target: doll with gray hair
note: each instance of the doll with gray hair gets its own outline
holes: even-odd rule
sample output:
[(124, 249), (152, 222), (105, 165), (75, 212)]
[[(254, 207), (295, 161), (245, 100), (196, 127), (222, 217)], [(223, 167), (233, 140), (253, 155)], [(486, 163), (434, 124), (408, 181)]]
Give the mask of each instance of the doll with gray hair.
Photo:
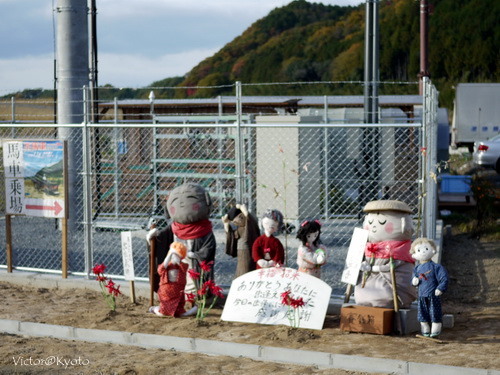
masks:
[(434, 241), (426, 238), (418, 238), (412, 244), (410, 252), (413, 258), (419, 262), (414, 271), (414, 276), (412, 280), (412, 285), (418, 287), (418, 319), (421, 324), (421, 331), (423, 336), (437, 337), (441, 332), (443, 312), (442, 312), (440, 295), (447, 290), (448, 282), (448, 275), (446, 270), (443, 266), (432, 261), (432, 257), (436, 254), (437, 250)]
[(275, 209), (269, 209), (263, 214), (261, 222), (264, 230), (264, 234), (258, 237), (253, 244), (252, 249), (252, 257), (256, 264), (256, 269), (279, 266), (284, 264), (284, 249), (282, 244), (274, 235), (282, 229), (283, 225), (283, 216), (281, 212)]
[(406, 203), (395, 200), (378, 200), (368, 202), (363, 210), (366, 214), (363, 224), (363, 228), (369, 231), (368, 236), (368, 242), (365, 248), (365, 259), (361, 266), (362, 273), (354, 291), (354, 296), (357, 304), (376, 307), (390, 308), (394, 307), (393, 288), (390, 271), (391, 265), (391, 258), (394, 263), (394, 270), (399, 308), (406, 308), (415, 300), (416, 296), (415, 288), (411, 287), (411, 280), (413, 275), (414, 261), (410, 254), (411, 240), (413, 229), (410, 207)]

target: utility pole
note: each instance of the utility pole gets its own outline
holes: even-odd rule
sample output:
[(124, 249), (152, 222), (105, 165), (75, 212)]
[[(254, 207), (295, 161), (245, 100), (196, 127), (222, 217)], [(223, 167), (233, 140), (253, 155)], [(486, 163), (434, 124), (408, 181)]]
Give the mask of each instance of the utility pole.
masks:
[[(83, 87), (89, 85), (89, 73), (87, 0), (58, 0), (56, 9), (57, 15), (57, 42), (56, 46), (57, 76), (57, 121), (59, 125), (82, 123), (84, 119), (84, 102)], [(68, 225), (70, 230), (80, 229), (83, 219), (83, 189), (80, 175), (83, 170), (82, 141), (82, 129), (61, 126), (58, 129), (58, 138), (68, 141), (68, 169), (69, 216)]]
[(428, 69), (428, 22), (429, 8), (427, 0), (420, 0), (420, 71), (418, 75), (419, 81), (419, 94), (422, 95), (423, 93), (423, 77), (430, 77)]

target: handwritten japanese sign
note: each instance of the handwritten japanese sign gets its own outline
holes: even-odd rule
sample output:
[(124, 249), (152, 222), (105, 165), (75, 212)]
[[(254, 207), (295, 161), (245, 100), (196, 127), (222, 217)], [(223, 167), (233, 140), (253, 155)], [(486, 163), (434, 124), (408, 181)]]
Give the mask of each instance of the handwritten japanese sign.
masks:
[(281, 294), (289, 289), (294, 298), (302, 297), (306, 304), (300, 308), (300, 328), (317, 329), (322, 329), (332, 290), (330, 286), (320, 279), (294, 269), (283, 267), (274, 267), (266, 269), (261, 269), (249, 272), (233, 280), (221, 318), (222, 320), (275, 325), (291, 325), (288, 318), (289, 308), (281, 303)]
[(132, 231), (121, 232), (122, 256), (125, 280), (131, 281), (135, 281), (134, 265), (133, 260), (132, 237)]
[(355, 228), (351, 240), (346, 259), (346, 263), (345, 268), (342, 274), (341, 281), (347, 284), (356, 285), (359, 274), (360, 267), (363, 260), (364, 252), (368, 237), (368, 231), (364, 229), (359, 228)]
[(64, 159), (64, 144), (60, 141), (35, 141), (8, 141), (3, 143), (3, 155), (5, 176), (6, 214), (19, 214), (31, 216), (37, 216), (61, 218), (65, 216), (64, 177), (63, 169)]

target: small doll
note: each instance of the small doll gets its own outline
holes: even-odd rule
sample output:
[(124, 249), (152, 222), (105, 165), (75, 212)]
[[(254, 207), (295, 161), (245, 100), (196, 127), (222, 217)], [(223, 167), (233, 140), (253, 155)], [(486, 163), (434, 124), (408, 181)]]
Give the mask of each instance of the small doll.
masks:
[[(436, 246), (433, 240), (425, 238), (418, 238), (412, 244), (410, 252), (415, 260), (420, 262), (414, 269), (414, 276), (412, 280), (412, 285), (418, 287), (418, 319), (421, 324), (421, 331), (423, 336), (437, 337), (441, 333), (442, 323), (442, 312), (440, 295), (447, 290), (448, 282), (448, 275), (446, 270), (443, 266), (432, 261), (431, 259), (436, 253)], [(429, 323), (432, 323), (430, 327)]]
[(160, 305), (150, 307), (149, 311), (159, 316), (170, 316), (177, 317), (190, 315), (196, 312), (196, 307), (187, 312), (184, 310), (185, 300), (185, 295), (184, 290), (186, 283), (186, 275), (189, 265), (183, 261), (186, 257), (187, 249), (185, 245), (179, 242), (174, 242), (170, 245), (170, 249), (164, 261), (159, 265), (157, 270), (160, 277), (158, 296), (160, 301)]
[(320, 278), (321, 274), (320, 267), (326, 263), (326, 250), (320, 241), (321, 223), (317, 220), (312, 221), (304, 221), (298, 231), (296, 237), (303, 243), (298, 247), (297, 259), (297, 263), (299, 267), (299, 271), (304, 272), (313, 276)]
[(244, 204), (237, 204), (235, 207), (231, 208), (227, 214), (222, 217), (222, 220), (226, 234), (226, 254), (238, 258), (235, 276), (236, 278), (246, 273), (255, 269), (255, 263), (252, 257), (252, 246), (256, 238), (260, 236), (260, 232), (257, 220), (248, 210)]
[(283, 216), (280, 211), (273, 209), (274, 210), (269, 209), (263, 214), (262, 221), (262, 225), (264, 230), (264, 234), (258, 237), (253, 244), (252, 249), (252, 257), (256, 264), (256, 269), (278, 266), (284, 264), (284, 249), (281, 243), (273, 234), (279, 231), (283, 225)]

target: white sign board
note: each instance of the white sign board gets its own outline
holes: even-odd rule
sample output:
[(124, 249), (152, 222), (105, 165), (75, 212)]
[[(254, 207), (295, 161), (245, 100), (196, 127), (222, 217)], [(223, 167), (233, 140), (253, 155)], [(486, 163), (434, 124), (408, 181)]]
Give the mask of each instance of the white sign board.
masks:
[(365, 249), (368, 238), (369, 231), (364, 229), (359, 228), (355, 228), (351, 240), (346, 259), (346, 263), (344, 271), (343, 270), (341, 281), (344, 283), (349, 284), (356, 285), (359, 274), (361, 263), (362, 263)]
[(299, 308), (300, 314), (299, 328), (322, 329), (332, 291), (331, 287), (323, 281), (315, 277), (291, 268), (281, 267), (272, 267), (274, 268), (261, 269), (249, 272), (233, 280), (221, 317), (222, 320), (229, 321), (275, 325), (291, 325), (287, 315), (289, 307), (282, 304), (281, 294), (289, 289), (293, 298), (304, 298), (305, 306)]
[(55, 140), (45, 141), (40, 140), (32, 141), (8, 141), (3, 143), (3, 160), (5, 175), (6, 214), (13, 214), (58, 218), (65, 218), (64, 175), (64, 145), (62, 141)]
[(125, 231), (121, 233), (122, 255), (125, 280), (130, 281), (134, 281), (135, 277), (133, 260), (132, 237), (132, 231)]

